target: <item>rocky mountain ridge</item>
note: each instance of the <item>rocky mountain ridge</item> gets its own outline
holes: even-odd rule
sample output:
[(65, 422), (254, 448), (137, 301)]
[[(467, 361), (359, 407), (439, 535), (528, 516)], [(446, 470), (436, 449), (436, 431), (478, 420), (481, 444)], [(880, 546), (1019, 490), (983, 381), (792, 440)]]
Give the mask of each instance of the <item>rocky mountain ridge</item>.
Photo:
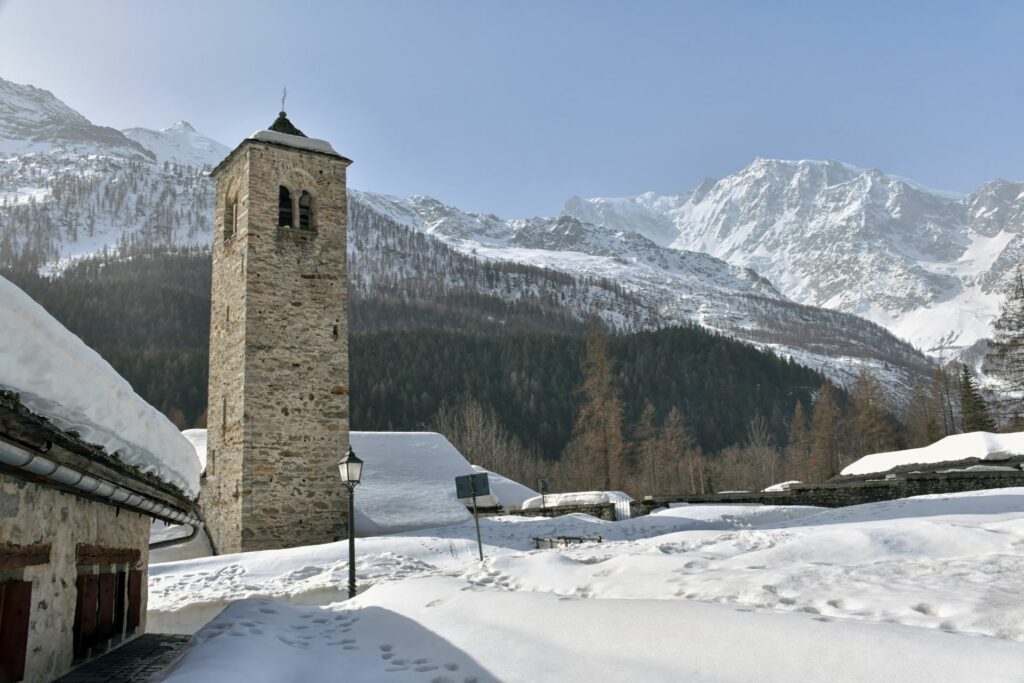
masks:
[[(526, 296), (547, 306), (556, 303), (577, 320), (599, 319), (612, 329), (633, 330), (694, 323), (793, 358), (847, 384), (865, 367), (882, 378), (895, 398), (905, 400), (914, 382), (929, 372), (929, 360), (876, 325), (846, 313), (800, 305), (755, 270), (682, 245), (665, 218), (650, 207), (674, 211), (696, 199), (701, 189), (685, 198), (651, 198), (649, 202), (617, 202), (637, 209), (630, 221), (614, 201), (615, 212), (581, 214), (601, 202), (579, 200), (576, 216), (568, 209), (558, 216), (505, 220), (493, 215), (468, 213), (425, 196), (403, 199), (352, 189), (350, 236), (353, 284), (368, 296), (379, 283), (439, 282), (450, 291), (473, 289), (512, 300)], [(206, 172), (228, 149), (181, 122), (160, 131), (129, 129), (123, 132), (91, 124), (47, 92), (2, 81), (0, 127), (0, 262), (51, 268), (74, 256), (108, 249), (210, 244), (212, 225), (212, 185)], [(491, 270), (486, 276), (473, 272), (479, 262), (519, 263), (561, 273), (561, 277), (545, 277), (542, 271)], [(425, 249), (409, 236), (419, 235), (446, 247)], [(710, 197), (721, 181), (702, 190)]]
[(950, 356), (988, 335), (990, 322), (997, 312), (1006, 279), (1024, 255), (1024, 182), (993, 181), (964, 197), (929, 190), (904, 179), (834, 161), (789, 161), (758, 159), (742, 170), (718, 181), (706, 181), (694, 191), (670, 197), (650, 194), (621, 198), (568, 199), (561, 213), (614, 231), (632, 228), (667, 248), (705, 252), (735, 265), (753, 268), (796, 302), (853, 313), (876, 322), (932, 354)]

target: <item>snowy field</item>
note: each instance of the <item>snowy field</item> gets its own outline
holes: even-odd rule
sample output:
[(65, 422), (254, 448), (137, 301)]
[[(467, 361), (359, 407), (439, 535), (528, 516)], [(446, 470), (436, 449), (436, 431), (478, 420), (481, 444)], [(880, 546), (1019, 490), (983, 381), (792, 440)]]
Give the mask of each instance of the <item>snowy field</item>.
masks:
[[(617, 681), (629, 678), (658, 681), (1024, 681), (1024, 487), (900, 500), (839, 509), (755, 506), (681, 506), (645, 517), (611, 523), (580, 515), (551, 519), (507, 517), (482, 520), (486, 561), (479, 563), (472, 523), (357, 540), (360, 596), (346, 601), (347, 551), (344, 543), (207, 558), (151, 566), (148, 629), (196, 634), (196, 643), (168, 675), (169, 681), (315, 681), (324, 680), (457, 682), (510, 681)], [(554, 550), (533, 550), (533, 536), (600, 535), (604, 541)]]

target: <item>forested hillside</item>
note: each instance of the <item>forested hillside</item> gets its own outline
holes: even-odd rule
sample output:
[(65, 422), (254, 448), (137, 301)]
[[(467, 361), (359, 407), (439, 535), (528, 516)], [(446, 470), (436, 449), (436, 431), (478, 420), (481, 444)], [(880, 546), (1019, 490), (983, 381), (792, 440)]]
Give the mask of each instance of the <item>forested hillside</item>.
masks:
[[(353, 336), (351, 348), (352, 424), (361, 429), (410, 429), (426, 427), (442, 403), (470, 397), (492, 407), (503, 424), (527, 446), (536, 446), (545, 457), (557, 458), (569, 440), (581, 400), (582, 370), (585, 347), (583, 336), (540, 334), (471, 334), (427, 329)], [(673, 407), (683, 410), (703, 451), (714, 452), (744, 439), (748, 423), (757, 415), (768, 417), (777, 444), (786, 441), (786, 420), (800, 397), (806, 405), (823, 380), (818, 373), (693, 326), (610, 337), (609, 345), (624, 403), (624, 423), (628, 431), (639, 419), (647, 401), (655, 407), (655, 421), (660, 424)]]
[[(441, 405), (472, 397), (493, 408), (510, 432), (548, 458), (557, 458), (570, 438), (580, 398), (584, 324), (551, 302), (532, 295), (514, 302), (462, 289), (443, 297), (425, 282), (423, 286), (381, 287), (382, 293), (371, 298), (357, 286), (351, 301), (352, 428), (360, 429), (417, 429), (428, 425)], [(183, 427), (202, 425), (205, 420), (210, 276), (209, 255), (202, 250), (182, 249), (165, 253), (138, 253), (128, 259), (100, 256), (79, 261), (51, 279), (28, 270), (3, 272), (111, 363), (148, 400)], [(654, 404), (660, 421), (673, 406), (685, 411), (703, 450), (711, 453), (743, 439), (748, 422), (759, 413), (768, 419), (778, 443), (785, 442), (788, 418), (798, 398), (806, 402), (822, 380), (816, 373), (734, 341), (691, 327), (610, 337), (625, 404), (625, 426), (638, 420), (646, 402)], [(492, 264), (471, 278), (516, 277), (536, 281), (559, 276), (534, 268)]]

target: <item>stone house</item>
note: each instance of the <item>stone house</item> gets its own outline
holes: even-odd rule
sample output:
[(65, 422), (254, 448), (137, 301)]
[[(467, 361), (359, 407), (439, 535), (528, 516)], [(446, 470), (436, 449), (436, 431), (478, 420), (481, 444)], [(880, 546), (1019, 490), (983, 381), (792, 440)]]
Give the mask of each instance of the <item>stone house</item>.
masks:
[(0, 277), (0, 681), (50, 681), (92, 657), (124, 643), (145, 630), (149, 533), (153, 518), (198, 528), (202, 525), (193, 508), (199, 473), (198, 460), (188, 443), (167, 419), (146, 403), (106, 363), (18, 289)]

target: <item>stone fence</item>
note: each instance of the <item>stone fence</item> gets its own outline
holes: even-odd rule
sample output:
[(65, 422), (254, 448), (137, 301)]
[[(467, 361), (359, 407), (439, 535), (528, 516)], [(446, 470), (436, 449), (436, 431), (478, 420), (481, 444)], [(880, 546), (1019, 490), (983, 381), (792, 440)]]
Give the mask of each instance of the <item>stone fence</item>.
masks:
[[(912, 472), (888, 476), (884, 479), (848, 478), (821, 484), (794, 484), (785, 491), (769, 492), (745, 492), (702, 495), (650, 496), (630, 504), (632, 517), (647, 515), (653, 510), (675, 503), (704, 504), (737, 504), (802, 505), (834, 508), (915, 496), (1012, 487), (1024, 487), (1024, 471), (970, 471), (966, 472)], [(506, 510), (499, 508), (481, 511), (482, 515), (507, 514), (531, 517), (554, 517), (580, 512), (609, 522), (616, 519), (614, 503), (601, 504), (552, 506), (525, 510)]]
[(734, 493), (706, 495), (654, 496), (633, 503), (633, 516), (649, 514), (651, 510), (673, 503), (712, 504), (735, 504), (804, 505), (824, 507), (841, 507), (922, 495), (1024, 486), (1024, 471), (1012, 472), (997, 471), (993, 472), (977, 471), (973, 472), (920, 472), (897, 475), (878, 480), (841, 480), (820, 484), (794, 484), (785, 491)]

